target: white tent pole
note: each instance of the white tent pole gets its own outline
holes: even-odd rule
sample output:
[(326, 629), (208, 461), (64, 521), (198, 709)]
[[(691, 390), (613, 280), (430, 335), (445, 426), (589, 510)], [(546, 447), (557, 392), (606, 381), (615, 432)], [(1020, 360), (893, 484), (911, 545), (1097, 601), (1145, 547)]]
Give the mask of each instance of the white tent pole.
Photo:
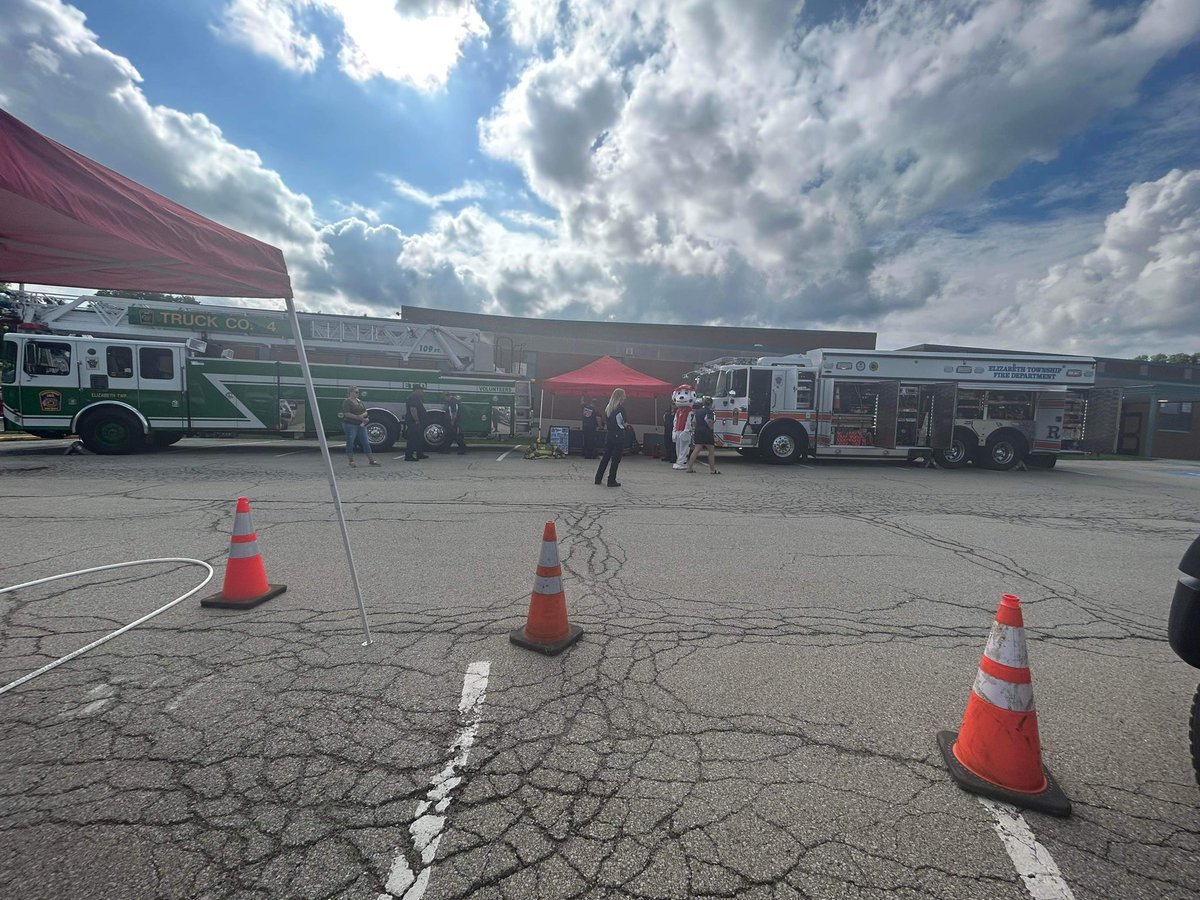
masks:
[(540, 390), (539, 415), (539, 424), (538, 439), (540, 440), (542, 435), (544, 404), (544, 388)]
[(298, 357), (319, 442), (326, 466), (329, 484), (348, 562), (353, 586), (360, 612), (364, 637), (363, 646), (369, 646), (372, 641), (367, 615), (347, 527), (328, 444), (322, 422), (315, 389), (303, 341), (297, 314), (292, 297), (287, 297), (286, 302)]

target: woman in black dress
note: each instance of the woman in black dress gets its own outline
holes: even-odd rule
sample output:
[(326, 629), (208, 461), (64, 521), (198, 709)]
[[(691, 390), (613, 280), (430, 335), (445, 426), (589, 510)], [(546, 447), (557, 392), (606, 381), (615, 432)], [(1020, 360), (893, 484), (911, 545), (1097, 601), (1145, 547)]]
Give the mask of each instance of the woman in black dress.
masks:
[(618, 388), (613, 391), (605, 410), (607, 422), (607, 433), (605, 450), (595, 476), (595, 484), (600, 485), (611, 460), (611, 468), (608, 473), (607, 487), (619, 487), (620, 483), (616, 480), (617, 470), (622, 457), (625, 440), (626, 423), (624, 406), (625, 390)]

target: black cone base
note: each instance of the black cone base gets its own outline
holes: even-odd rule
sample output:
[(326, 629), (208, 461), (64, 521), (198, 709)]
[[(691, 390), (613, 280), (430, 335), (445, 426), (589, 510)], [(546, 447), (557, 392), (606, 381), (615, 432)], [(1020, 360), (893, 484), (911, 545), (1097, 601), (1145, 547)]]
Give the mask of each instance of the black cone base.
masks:
[(266, 593), (248, 600), (238, 601), (226, 600), (220, 593), (201, 599), (201, 606), (207, 608), (240, 609), (249, 609), (261, 604), (285, 592), (287, 588), (286, 585), (278, 585), (268, 584), (269, 589)]
[(952, 752), (959, 733), (941, 730), (937, 735), (937, 741), (951, 775), (963, 790), (1013, 805), (1060, 817), (1069, 817), (1072, 811), (1071, 802), (1046, 768), (1042, 768), (1048, 784), (1040, 793), (1028, 793), (1009, 790), (980, 778), (965, 767)]
[(524, 627), (513, 629), (509, 635), (510, 641), (515, 645), (550, 656), (557, 655), (579, 640), (583, 633), (583, 629), (579, 626), (569, 626), (567, 636), (561, 640), (548, 643), (535, 641), (526, 636)]

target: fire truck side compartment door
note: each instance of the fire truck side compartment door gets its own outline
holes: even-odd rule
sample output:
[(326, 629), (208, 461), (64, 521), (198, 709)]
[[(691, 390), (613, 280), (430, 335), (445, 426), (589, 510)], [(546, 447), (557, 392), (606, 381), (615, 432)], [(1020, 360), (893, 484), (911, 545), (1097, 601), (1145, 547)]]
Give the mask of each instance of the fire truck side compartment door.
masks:
[(756, 368), (750, 370), (747, 411), (749, 418), (751, 430), (756, 433), (760, 431), (763, 425), (770, 418), (773, 370)]
[(951, 448), (957, 399), (957, 385), (953, 383), (937, 383), (932, 386), (933, 401), (932, 420), (929, 442), (930, 449), (944, 450)]
[(893, 449), (896, 447), (896, 437), (899, 406), (899, 397), (900, 385), (899, 381), (878, 382), (877, 407), (875, 437), (875, 443), (877, 447)]

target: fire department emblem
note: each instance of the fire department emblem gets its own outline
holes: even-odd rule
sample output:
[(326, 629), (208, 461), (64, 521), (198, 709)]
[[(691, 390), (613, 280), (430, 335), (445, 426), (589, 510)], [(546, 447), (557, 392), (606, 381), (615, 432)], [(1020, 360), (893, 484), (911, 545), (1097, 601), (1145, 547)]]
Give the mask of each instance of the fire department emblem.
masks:
[(62, 396), (61, 392), (54, 390), (44, 390), (38, 393), (39, 398), (40, 408), (42, 412), (56, 413), (62, 411)]

